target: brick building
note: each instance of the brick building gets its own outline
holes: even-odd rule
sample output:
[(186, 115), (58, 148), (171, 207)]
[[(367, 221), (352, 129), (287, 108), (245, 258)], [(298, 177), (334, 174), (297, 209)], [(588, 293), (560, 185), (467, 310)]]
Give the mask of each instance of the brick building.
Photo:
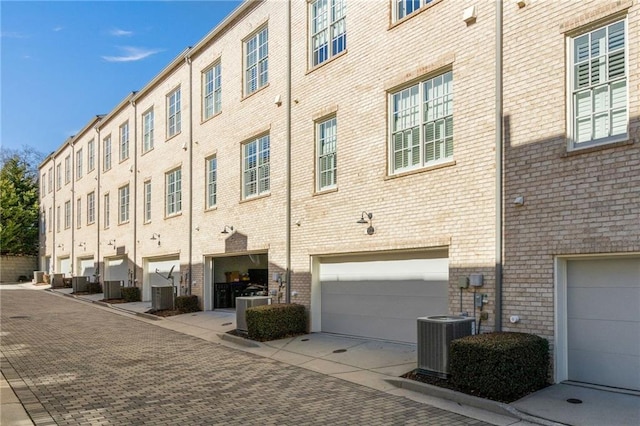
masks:
[[(477, 317), (480, 332), (498, 329), (539, 334), (553, 342), (556, 382), (567, 379), (638, 390), (640, 386), (640, 338), (637, 312), (640, 308), (640, 188), (638, 33), (640, 6), (636, 0), (568, 2), (517, 1), (375, 1), (363, 8), (348, 0), (287, 1), (246, 1), (194, 46), (184, 51), (141, 90), (128, 95), (108, 114), (96, 117), (41, 164), (42, 269), (73, 275), (93, 275), (141, 287), (144, 301), (151, 298), (151, 286), (166, 282), (170, 272), (180, 293), (196, 294), (205, 310), (232, 308), (235, 296), (248, 284), (267, 285), (276, 302), (293, 301), (309, 308), (310, 330), (416, 342), (416, 317), (463, 313)], [(604, 365), (625, 365), (624, 374), (611, 374)], [(470, 278), (482, 286), (462, 288)], [(476, 307), (475, 293), (486, 302)]]

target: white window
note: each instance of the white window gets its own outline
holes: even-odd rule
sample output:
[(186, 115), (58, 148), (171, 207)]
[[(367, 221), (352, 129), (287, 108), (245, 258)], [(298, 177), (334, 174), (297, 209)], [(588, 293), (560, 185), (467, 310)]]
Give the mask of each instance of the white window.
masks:
[(130, 198), (129, 185), (119, 188), (119, 223), (121, 224), (129, 221), (129, 200)]
[(331, 119), (318, 123), (316, 127), (317, 153), (317, 186), (318, 190), (328, 189), (336, 186), (337, 180), (336, 169), (337, 165), (336, 161), (337, 135), (337, 122), (335, 116)]
[(56, 211), (56, 222), (57, 232), (58, 234), (61, 230), (61, 207), (59, 206), (57, 206)]
[(181, 169), (176, 169), (166, 174), (166, 215), (169, 216), (175, 215), (181, 212), (181, 204), (182, 200), (181, 193)]
[(144, 183), (144, 222), (147, 223), (151, 221), (151, 181), (148, 181)]
[(106, 229), (110, 227), (110, 194), (106, 193), (103, 197), (104, 219), (104, 228)]
[(203, 72), (203, 119), (207, 119), (220, 112), (221, 110), (221, 64), (218, 63)]
[(181, 132), (181, 94), (180, 87), (172, 92), (167, 96), (167, 132), (169, 138)]
[(394, 6), (394, 15), (396, 20), (402, 19), (406, 16), (414, 12), (427, 4), (432, 2), (434, 0), (393, 0)]
[(93, 224), (95, 221), (95, 192), (90, 192), (87, 196), (87, 224)]
[(152, 149), (154, 145), (154, 113), (153, 109), (152, 109), (143, 114), (143, 152), (146, 152)]
[(68, 184), (71, 180), (71, 159), (70, 155), (69, 155), (65, 157), (65, 184)]
[(61, 164), (57, 164), (56, 167), (56, 184), (57, 190), (61, 189), (62, 185), (62, 179)]
[(107, 171), (111, 169), (112, 161), (111, 140), (111, 136), (107, 136), (103, 141), (104, 148), (103, 167), (104, 171)]
[(264, 194), (270, 192), (270, 142), (269, 135), (265, 135), (243, 145), (243, 194), (244, 198), (249, 198), (258, 195)]
[(391, 113), (390, 170), (394, 173), (420, 168), (452, 159), (453, 155), (453, 89), (452, 72), (450, 71), (436, 77), (421, 82), (391, 95)]
[(81, 228), (82, 210), (82, 202), (81, 198), (78, 198), (77, 200), (76, 213), (77, 217), (76, 218), (76, 226), (77, 228)]
[(65, 229), (67, 229), (71, 227), (71, 203), (70, 201), (66, 201), (64, 205), (64, 225)]
[(312, 66), (318, 65), (346, 49), (346, 26), (345, 22), (346, 6), (346, 0), (316, 0), (310, 3), (311, 13), (311, 36)]
[(42, 175), (41, 182), (40, 180), (41, 187), (41, 191), (40, 189), (41, 195), (43, 198), (46, 194), (46, 182), (47, 174), (45, 171)]
[(207, 207), (210, 208), (215, 207), (217, 203), (217, 157), (214, 156), (207, 159), (207, 168), (206, 172), (207, 176)]
[(129, 126), (128, 122), (126, 122), (120, 126), (119, 130), (120, 140), (120, 161), (123, 161), (129, 158)]
[(251, 94), (268, 83), (268, 29), (266, 26), (245, 42), (245, 95)]
[(48, 172), (48, 182), (47, 180), (48, 186), (48, 192), (52, 192), (53, 188), (53, 167), (49, 167)]
[(88, 172), (94, 171), (95, 167), (95, 143), (93, 139), (88, 142), (87, 149), (88, 164), (87, 165)]
[(572, 100), (569, 114), (571, 121), (570, 148), (577, 148), (599, 144), (624, 140), (628, 137), (628, 112), (626, 44), (626, 20), (621, 20), (571, 39), (570, 75)]
[(76, 179), (78, 179), (82, 178), (83, 174), (83, 154), (82, 149), (79, 149), (76, 153)]
[(48, 210), (48, 223), (50, 224), (49, 231), (50, 232), (52, 232), (53, 218), (53, 211), (52, 207), (49, 207)]

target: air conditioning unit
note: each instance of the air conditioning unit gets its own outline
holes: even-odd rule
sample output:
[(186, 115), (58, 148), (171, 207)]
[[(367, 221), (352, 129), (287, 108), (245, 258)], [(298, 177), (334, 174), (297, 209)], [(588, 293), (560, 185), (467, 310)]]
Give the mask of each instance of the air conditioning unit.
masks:
[(174, 299), (175, 287), (173, 286), (152, 286), (152, 310), (161, 310), (174, 309), (174, 305), (175, 297)]
[(241, 331), (247, 332), (248, 330), (246, 320), (246, 309), (257, 306), (270, 304), (271, 298), (266, 296), (251, 296), (247, 297), (236, 297), (236, 328)]
[(118, 299), (122, 298), (122, 290), (121, 281), (103, 281), (103, 287), (104, 299)]
[(87, 292), (88, 290), (88, 282), (87, 277), (81, 276), (77, 276), (79, 277), (72, 277), (71, 281), (72, 285), (72, 292), (74, 293), (83, 292)]
[(422, 372), (444, 378), (449, 377), (449, 346), (451, 341), (472, 334), (472, 330), (473, 318), (458, 316), (436, 316), (422, 317), (417, 319), (417, 333), (418, 367)]

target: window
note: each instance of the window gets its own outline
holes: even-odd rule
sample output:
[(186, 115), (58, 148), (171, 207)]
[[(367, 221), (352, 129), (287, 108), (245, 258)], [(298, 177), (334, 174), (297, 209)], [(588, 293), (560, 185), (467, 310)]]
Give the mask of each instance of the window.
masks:
[(392, 123), (391, 130), (390, 167), (393, 172), (401, 172), (427, 166), (451, 159), (453, 155), (453, 89), (452, 72), (450, 71), (402, 90), (391, 95), (392, 114), (390, 118)]
[(87, 224), (93, 224), (95, 221), (95, 192), (90, 192), (87, 196)]
[(143, 152), (147, 152), (153, 148), (154, 140), (154, 113), (152, 109), (143, 114)]
[(110, 194), (106, 193), (103, 197), (104, 203), (103, 201), (104, 211), (104, 228), (106, 229), (110, 227)]
[(412, 13), (429, 3), (430, 3), (434, 0), (394, 0), (395, 18), (397, 21)]
[(70, 201), (66, 201), (64, 205), (64, 225), (65, 229), (67, 229), (71, 227), (71, 203)]
[(68, 184), (71, 180), (71, 159), (70, 155), (69, 155), (65, 157), (65, 164), (64, 162), (65, 168), (65, 184)]
[(57, 232), (58, 234), (61, 230), (61, 207), (59, 206), (57, 206), (56, 211), (56, 220)]
[(82, 210), (82, 202), (81, 198), (78, 198), (77, 200), (76, 213), (77, 217), (76, 218), (76, 226), (78, 229), (81, 228)]
[(176, 169), (166, 174), (166, 215), (169, 216), (175, 215), (181, 212), (181, 169)]
[(147, 223), (151, 221), (151, 183), (152, 182), (148, 181), (144, 183), (144, 222)]
[(311, 12), (311, 34), (312, 66), (318, 65), (346, 49), (346, 25), (345, 27), (346, 0), (316, 0), (310, 4)]
[(248, 198), (270, 192), (270, 144), (269, 135), (266, 135), (243, 145), (243, 192), (244, 198)]
[(119, 130), (120, 138), (120, 161), (123, 161), (129, 158), (129, 126), (128, 122), (126, 122), (120, 126)]
[(48, 210), (48, 223), (50, 224), (49, 231), (50, 233), (52, 230), (52, 226), (53, 222), (52, 217), (53, 211), (52, 207), (49, 207)]
[(119, 223), (121, 224), (129, 221), (129, 185), (119, 188)]
[(167, 133), (169, 138), (181, 132), (181, 106), (180, 102), (181, 96), (180, 87), (167, 96)]
[(83, 154), (82, 149), (79, 149), (76, 153), (76, 178), (77, 180), (83, 177)]
[(217, 63), (203, 73), (203, 119), (207, 119), (220, 112), (221, 110), (221, 64)]
[(206, 169), (207, 177), (207, 208), (211, 208), (216, 206), (217, 202), (217, 157), (213, 157), (207, 159), (207, 171)]
[(61, 169), (62, 171), (61, 164), (57, 164), (56, 167), (56, 184), (57, 190), (60, 190), (62, 186), (62, 174)]
[(628, 110), (626, 62), (626, 21), (622, 20), (571, 39), (571, 67), (570, 74), (572, 99), (570, 116), (571, 120), (570, 147), (575, 148), (623, 140), (627, 138)]
[(42, 175), (41, 182), (40, 181), (41, 187), (41, 195), (43, 198), (46, 194), (46, 182), (47, 174), (45, 171)]
[(53, 167), (49, 167), (48, 172), (48, 178), (47, 183), (48, 185), (47, 192), (52, 192), (53, 186)]
[(248, 95), (265, 86), (268, 82), (268, 28), (265, 28), (259, 31), (245, 42), (245, 95)]
[(318, 155), (317, 174), (318, 181), (317, 186), (319, 190), (329, 189), (336, 186), (337, 181), (336, 170), (336, 156), (337, 134), (337, 123), (335, 117), (328, 120), (318, 123), (316, 129), (317, 151)]
[(104, 171), (107, 171), (111, 169), (112, 161), (111, 140), (111, 136), (107, 136), (103, 141), (104, 151), (103, 163), (103, 167)]
[(93, 139), (88, 142), (87, 149), (87, 161), (87, 166), (88, 172), (94, 171), (95, 167), (95, 143)]

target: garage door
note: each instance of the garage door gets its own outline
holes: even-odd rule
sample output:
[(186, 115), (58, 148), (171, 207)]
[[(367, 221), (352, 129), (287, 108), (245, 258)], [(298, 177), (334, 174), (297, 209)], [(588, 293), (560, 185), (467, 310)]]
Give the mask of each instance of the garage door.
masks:
[(114, 258), (106, 259), (105, 262), (106, 265), (105, 280), (114, 281), (122, 281), (126, 284), (129, 278), (129, 268), (128, 263), (125, 257), (120, 257), (118, 258)]
[(416, 343), (416, 319), (422, 316), (448, 314), (448, 260), (445, 252), (436, 256), (432, 254), (409, 258), (387, 257), (371, 258), (364, 260), (359, 259), (323, 260), (320, 266), (321, 294), (321, 323), (322, 331), (327, 332), (405, 342)]
[(91, 280), (93, 280), (93, 276), (95, 272), (95, 266), (93, 258), (86, 258), (82, 259), (78, 259), (78, 276), (90, 277)]
[(568, 375), (569, 380), (621, 388), (640, 390), (640, 258), (571, 260), (567, 261), (567, 297)]
[(176, 288), (180, 286), (180, 265), (179, 258), (175, 257), (176, 258), (151, 259), (147, 261), (147, 267), (145, 271), (145, 275), (143, 290), (143, 301), (151, 301), (151, 286), (162, 286), (171, 285), (171, 281), (167, 279), (170, 271)]
[(68, 257), (64, 258), (59, 259), (60, 264), (60, 268), (58, 272), (63, 274), (68, 277), (71, 276), (72, 271), (71, 268), (71, 259)]

